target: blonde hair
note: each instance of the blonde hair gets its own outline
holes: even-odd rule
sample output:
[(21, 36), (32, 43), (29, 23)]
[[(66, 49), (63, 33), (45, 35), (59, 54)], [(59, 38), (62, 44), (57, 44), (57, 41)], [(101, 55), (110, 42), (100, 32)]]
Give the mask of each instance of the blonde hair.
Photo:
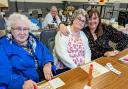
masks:
[(14, 13), (10, 15), (7, 22), (7, 30), (11, 30), (11, 27), (15, 24), (17, 20), (22, 21), (28, 24), (30, 30), (33, 30), (32, 26), (33, 28), (32, 24), (33, 26), (32, 22), (28, 19), (28, 17), (22, 14), (18, 13)]

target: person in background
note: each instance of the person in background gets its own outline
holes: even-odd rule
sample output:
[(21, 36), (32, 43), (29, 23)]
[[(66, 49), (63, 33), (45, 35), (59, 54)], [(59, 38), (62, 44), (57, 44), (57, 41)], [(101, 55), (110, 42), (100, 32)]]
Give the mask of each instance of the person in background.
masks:
[(38, 18), (38, 12), (39, 11), (36, 10), (32, 11), (32, 15), (30, 19), (32, 23), (37, 24), (39, 23)]
[(38, 23), (39, 25), (38, 15), (38, 11), (37, 10), (33, 10), (32, 13), (32, 17), (31, 15), (30, 20), (33, 24), (34, 30), (38, 30), (39, 28)]
[(58, 15), (57, 9), (56, 6), (52, 6), (49, 13), (47, 14), (45, 18), (45, 22), (48, 24), (46, 25), (50, 24), (54, 24), (55, 27), (59, 27), (57, 26), (59, 25), (61, 21)]
[(62, 33), (62, 36), (60, 31), (59, 30), (55, 38), (55, 43), (54, 54), (55, 54), (57, 58), (55, 59), (55, 63), (57, 67), (57, 73), (60, 73), (65, 71), (69, 69), (76, 68), (76, 67), (87, 63), (91, 61), (91, 53), (90, 49), (88, 45), (88, 40), (84, 33), (81, 31), (80, 30), (84, 27), (85, 23), (87, 20), (87, 14), (85, 10), (83, 9), (80, 9), (76, 10), (73, 16), (73, 21), (71, 25), (66, 27), (69, 32), (69, 35), (68, 36), (64, 36)]
[[(47, 80), (50, 80), (53, 76), (53, 71), (51, 70), (55, 70), (55, 68), (52, 54), (50, 52), (43, 43), (36, 38), (31, 32), (30, 34), (31, 28), (31, 21), (24, 15), (17, 13), (12, 13), (8, 19), (7, 24), (7, 30), (11, 31), (7, 33), (8, 34), (0, 38), (0, 78), (0, 89), (3, 87), (5, 88), (3, 89), (34, 89), (34, 86), (37, 87), (37, 85), (36, 83), (40, 81), (44, 78)], [(44, 77), (43, 75), (44, 73)]]
[[(100, 57), (105, 56), (107, 56), (108, 57), (117, 55), (119, 52), (120, 51), (128, 47), (128, 35), (125, 34), (119, 31), (110, 25), (106, 25), (101, 23), (101, 18), (99, 13), (97, 9), (93, 8), (88, 11), (89, 18), (88, 22), (88, 26), (85, 27), (81, 30), (84, 32), (88, 39), (90, 48), (91, 50), (92, 56), (92, 60), (93, 60)], [(68, 31), (64, 25), (65, 24), (61, 24), (60, 26), (60, 30), (64, 35), (68, 35), (69, 32)], [(116, 43), (116, 49), (112, 48), (109, 44), (109, 41), (111, 41), (115, 43)]]
[(40, 17), (39, 18), (39, 23), (38, 24), (39, 28), (43, 30), (44, 29), (46, 29), (47, 25), (47, 24), (44, 20), (44, 18)]

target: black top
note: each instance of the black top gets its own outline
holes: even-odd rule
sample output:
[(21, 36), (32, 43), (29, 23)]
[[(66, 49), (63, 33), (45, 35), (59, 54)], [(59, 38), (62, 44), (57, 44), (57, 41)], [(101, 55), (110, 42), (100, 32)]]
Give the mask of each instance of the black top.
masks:
[(119, 31), (113, 27), (109, 25), (109, 26), (102, 25), (103, 27), (103, 34), (101, 36), (97, 37), (97, 38), (95, 41), (88, 27), (82, 29), (87, 37), (89, 42), (89, 44), (92, 54), (92, 60), (93, 60), (102, 56), (103, 56), (106, 51), (110, 51), (114, 50), (109, 44), (109, 42), (110, 40), (115, 43), (116, 43), (116, 49), (120, 51), (128, 47), (128, 35), (125, 34), (120, 31)]

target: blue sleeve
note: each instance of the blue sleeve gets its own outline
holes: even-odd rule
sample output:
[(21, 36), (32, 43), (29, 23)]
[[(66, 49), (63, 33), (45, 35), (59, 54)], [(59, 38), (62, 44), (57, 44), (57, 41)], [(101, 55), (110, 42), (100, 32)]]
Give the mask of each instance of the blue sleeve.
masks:
[(11, 70), (11, 66), (8, 60), (8, 59), (7, 55), (6, 55), (4, 50), (1, 44), (0, 45), (0, 79), (1, 77), (0, 82), (0, 86), (3, 85), (8, 85), (10, 80)]
[[(54, 59), (52, 54), (49, 49), (45, 46), (46, 45), (41, 42), (40, 40), (38, 45), (38, 49), (39, 49), (38, 52), (41, 55), (41, 58), (40, 61), (41, 61), (40, 67), (42, 69), (46, 63), (47, 64), (48, 62), (51, 62), (52, 65), (52, 70), (56, 74), (56, 66), (54, 65)], [(40, 50), (40, 51), (39, 51)], [(40, 52), (40, 53), (39, 52)]]
[(22, 88), (22, 86), (25, 80), (27, 80), (27, 78), (23, 76), (17, 74), (12, 70), (12, 66), (10, 62), (7, 54), (4, 49), (2, 45), (0, 43), (0, 89), (7, 89), (4, 87), (8, 87), (10, 89), (18, 89)]
[(7, 87), (3, 85), (1, 87), (0, 85), (0, 89), (7, 89)]

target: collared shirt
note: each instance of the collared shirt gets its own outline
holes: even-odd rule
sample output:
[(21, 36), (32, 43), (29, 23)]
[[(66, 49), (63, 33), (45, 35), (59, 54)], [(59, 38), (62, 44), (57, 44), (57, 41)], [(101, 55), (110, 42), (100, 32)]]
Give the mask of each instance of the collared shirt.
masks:
[[(58, 15), (57, 14), (55, 18), (54, 16), (54, 19), (53, 18), (51, 14), (52, 13), (48, 13), (45, 18), (45, 22), (48, 24), (55, 24), (58, 26), (61, 22), (61, 21)], [(56, 24), (55, 21), (54, 20), (57, 19), (56, 20)]]

